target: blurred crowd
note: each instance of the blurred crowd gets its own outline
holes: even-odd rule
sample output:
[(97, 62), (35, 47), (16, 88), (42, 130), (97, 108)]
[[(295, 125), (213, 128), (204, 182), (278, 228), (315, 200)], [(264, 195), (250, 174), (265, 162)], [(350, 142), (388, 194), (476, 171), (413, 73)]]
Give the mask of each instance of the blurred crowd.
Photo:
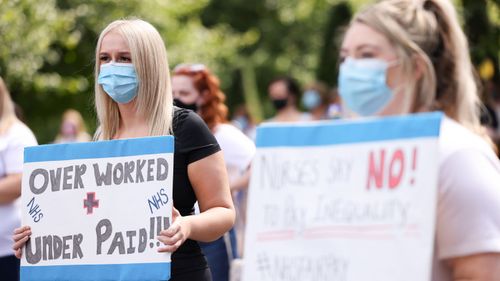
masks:
[[(483, 76), (480, 113), (475, 111), (478, 95), (473, 75), (467, 46), (451, 3), (439, 0), (415, 1), (394, 0), (381, 2), (354, 17), (343, 41), (338, 90), (320, 81), (311, 81), (302, 86), (293, 76), (278, 76), (267, 85), (267, 98), (274, 108), (274, 114), (261, 122), (300, 123), (379, 115), (395, 115), (440, 110), (446, 114), (442, 127), (445, 140), (462, 141), (463, 147), (443, 143), (442, 160), (460, 156), (462, 161), (442, 161), (439, 174), (438, 223), (436, 249), (452, 255), (436, 257), (434, 270), (436, 275), (450, 276), (450, 269), (442, 269), (448, 258), (454, 261), (453, 267), (460, 268), (461, 257), (469, 257), (469, 252), (491, 261), (486, 252), (499, 252), (498, 240), (486, 239), (480, 229), (487, 226), (496, 239), (500, 232), (496, 200), (500, 200), (498, 184), (491, 181), (499, 178), (498, 163), (489, 144), (500, 144), (500, 87)], [(99, 36), (96, 63), (96, 109), (99, 121), (97, 133), (88, 132), (81, 114), (73, 109), (67, 109), (62, 116), (59, 131), (52, 143), (66, 143), (150, 136), (172, 132), (182, 149), (175, 149), (183, 174), (174, 176), (174, 193), (186, 192), (185, 198), (173, 200), (179, 217), (191, 219), (190, 224), (178, 222), (175, 236), (163, 235), (164, 251), (172, 253), (174, 280), (182, 280), (183, 266), (191, 270), (195, 280), (207, 280), (208, 270), (214, 281), (236, 280), (244, 253), (247, 197), (254, 157), (257, 121), (250, 113), (249, 104), (241, 104), (230, 110), (226, 103), (226, 94), (222, 91), (219, 77), (203, 62), (179, 64), (169, 72), (164, 43), (154, 27), (142, 20), (124, 20), (111, 23)], [(36, 145), (35, 136), (22, 121), (22, 111), (15, 106), (4, 83), (0, 79), (0, 139), (6, 163), (0, 162), (0, 217), (2, 224), (8, 217), (7, 227), (0, 228), (0, 268), (2, 273), (19, 266), (19, 261), (12, 255), (11, 236), (14, 229), (15, 251), (18, 257), (31, 232), (16, 220), (17, 207), (14, 203), (20, 195), (20, 174), (22, 170), (22, 147)], [(198, 254), (200, 246), (210, 270), (195, 267), (206, 262)], [(483, 196), (476, 200), (467, 200), (471, 190)], [(467, 180), (459, 176), (462, 170), (469, 172)], [(480, 171), (472, 170), (474, 163), (482, 164)], [(192, 230), (198, 232), (188, 237), (182, 236)], [(466, 243), (468, 251), (455, 245)], [(471, 147), (479, 152), (473, 154), (468, 153)], [(408, 84), (400, 85), (402, 76)], [(471, 226), (464, 232), (464, 222)], [(195, 211), (191, 203), (198, 201)], [(402, 36), (392, 38), (398, 31)], [(192, 225), (198, 226), (183, 232)]]

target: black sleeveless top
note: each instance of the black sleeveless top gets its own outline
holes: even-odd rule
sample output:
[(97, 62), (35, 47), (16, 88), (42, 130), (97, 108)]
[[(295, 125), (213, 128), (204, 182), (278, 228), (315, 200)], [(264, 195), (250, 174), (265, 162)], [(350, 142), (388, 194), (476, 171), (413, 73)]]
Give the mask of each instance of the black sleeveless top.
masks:
[[(172, 129), (175, 138), (173, 192), (173, 200), (175, 208), (179, 211), (182, 216), (192, 215), (194, 212), (194, 204), (197, 200), (191, 184), (188, 177), (187, 168), (189, 164), (204, 158), (221, 150), (215, 138), (203, 120), (193, 111), (174, 107), (174, 113)], [(171, 255), (171, 274), (173, 279), (177, 275), (189, 272), (204, 270), (208, 267), (206, 260), (197, 242), (193, 240), (188, 239)]]

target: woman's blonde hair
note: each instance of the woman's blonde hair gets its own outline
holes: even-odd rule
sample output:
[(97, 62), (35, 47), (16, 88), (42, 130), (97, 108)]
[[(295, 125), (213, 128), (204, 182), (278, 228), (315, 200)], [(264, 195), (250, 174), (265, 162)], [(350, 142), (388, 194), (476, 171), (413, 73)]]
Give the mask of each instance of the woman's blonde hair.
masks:
[(449, 0), (387, 0), (375, 4), (358, 13), (352, 21), (365, 24), (385, 35), (396, 49), (405, 77), (414, 77), (417, 69), (421, 69), (421, 78), (405, 80), (405, 95), (413, 98), (405, 99), (406, 103), (404, 107), (407, 112), (415, 112), (421, 110), (442, 110), (448, 116), (475, 132), (480, 132), (479, 110), (481, 105), (478, 93), (478, 86), (469, 54), (468, 42), (465, 35), (460, 26), (456, 12)]
[(130, 19), (128, 20), (118, 20), (111, 23), (102, 31), (99, 37), (96, 49), (95, 78), (95, 103), (99, 125), (95, 138), (103, 140), (108, 140), (113, 138), (117, 132), (120, 120), (120, 115), (117, 103), (112, 100), (98, 83), (98, 78), (100, 67), (99, 54), (103, 38), (110, 32), (116, 32), (124, 38), (130, 49), (132, 62), (134, 65), (139, 83), (137, 96), (135, 100), (137, 113), (145, 117), (148, 123), (151, 136), (171, 134), (173, 111), (173, 102), (167, 54), (163, 40), (157, 30), (149, 23), (139, 19)]
[(5, 134), (12, 124), (19, 120), (18, 119), (15, 114), (14, 104), (10, 96), (10, 94), (2, 78), (0, 76), (0, 134)]

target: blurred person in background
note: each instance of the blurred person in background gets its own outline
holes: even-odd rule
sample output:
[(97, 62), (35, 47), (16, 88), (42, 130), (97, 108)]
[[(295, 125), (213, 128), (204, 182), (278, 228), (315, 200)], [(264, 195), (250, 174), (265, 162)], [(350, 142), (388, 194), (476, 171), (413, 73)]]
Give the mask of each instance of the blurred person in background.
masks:
[(235, 109), (231, 123), (236, 127), (242, 131), (245, 135), (254, 141), (255, 140), (256, 132), (256, 125), (253, 118), (248, 110), (246, 105), (244, 104), (240, 104)]
[(83, 142), (87, 142), (91, 140), (91, 136), (87, 133), (85, 123), (80, 113), (73, 109), (69, 109), (64, 112), (62, 116), (62, 120), (59, 133), (55, 138), (54, 143), (60, 143)]
[(279, 77), (270, 82), (268, 88), (268, 95), (277, 113), (271, 118), (265, 121), (270, 122), (290, 122), (311, 121), (311, 115), (300, 111), (297, 104), (301, 101), (301, 90), (297, 81), (290, 77)]
[(444, 112), (439, 141), (439, 171), (438, 175), (435, 244), (431, 281), (474, 280), (500, 281), (500, 163), (492, 148), (491, 142), (480, 123), (479, 116), (480, 101), (470, 58), (467, 40), (462, 30), (453, 4), (448, 0), (389, 0), (376, 3), (357, 13), (351, 22), (345, 35), (340, 52), (341, 62), (339, 74), (339, 92), (348, 107), (359, 116), (387, 116), (438, 110)]
[(317, 81), (313, 83), (306, 88), (302, 96), (302, 106), (309, 112), (311, 116), (311, 120), (322, 120), (329, 119), (329, 107), (332, 101), (331, 93), (327, 85), (322, 82)]
[[(193, 110), (200, 115), (216, 138), (222, 150), (228, 173), (230, 186), (233, 194), (247, 187), (250, 179), (250, 165), (256, 150), (254, 143), (237, 128), (228, 123), (227, 116), (228, 110), (225, 104), (225, 94), (221, 91), (219, 79), (203, 64), (181, 64), (174, 68), (172, 80), (172, 87), (175, 105), (184, 108)], [(223, 237), (211, 243), (199, 243), (207, 258), (212, 274), (213, 281), (225, 281), (229, 280), (230, 265), (233, 259), (238, 257), (236, 235), (233, 229)], [(236, 226), (241, 220), (241, 204), (236, 200), (237, 219)]]
[(335, 87), (330, 90), (332, 101), (328, 109), (328, 115), (329, 119), (339, 119), (343, 117), (344, 113), (343, 111), (342, 100), (338, 92), (338, 89)]
[(0, 279), (6, 281), (19, 281), (19, 260), (14, 256), (12, 236), (14, 229), (20, 226), (21, 219), (20, 208), (18, 199), (21, 194), (21, 184), (23, 164), (24, 160), (23, 153), (25, 147), (38, 145), (32, 131), (16, 117), (14, 105), (6, 86), (1, 77), (0, 79)]

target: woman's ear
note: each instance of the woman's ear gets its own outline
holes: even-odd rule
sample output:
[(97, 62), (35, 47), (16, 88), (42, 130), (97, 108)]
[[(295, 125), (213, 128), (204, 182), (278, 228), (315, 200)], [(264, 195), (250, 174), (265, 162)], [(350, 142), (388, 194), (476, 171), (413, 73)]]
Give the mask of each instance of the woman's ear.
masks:
[(414, 70), (414, 74), (413, 78), (417, 81), (421, 79), (426, 71), (427, 67), (425, 66), (427, 65), (424, 59), (421, 55), (417, 54), (414, 54), (412, 58), (414, 61), (415, 68)]

